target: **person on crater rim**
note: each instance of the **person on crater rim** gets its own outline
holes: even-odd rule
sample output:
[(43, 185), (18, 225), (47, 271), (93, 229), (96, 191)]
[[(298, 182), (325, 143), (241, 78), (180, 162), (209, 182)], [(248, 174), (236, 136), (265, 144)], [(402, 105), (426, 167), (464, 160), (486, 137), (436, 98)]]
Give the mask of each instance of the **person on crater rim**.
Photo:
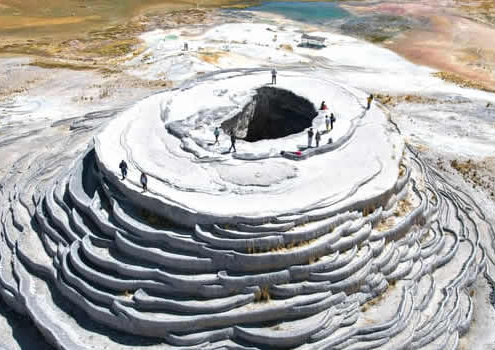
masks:
[(327, 133), (329, 130), (330, 132), (330, 119), (328, 115), (326, 115), (325, 118), (325, 123)]
[(214, 145), (217, 144), (219, 144), (219, 140), (218, 140), (220, 133), (220, 131), (218, 127), (215, 127), (214, 131), (215, 141)]
[(143, 172), (141, 175), (140, 180), (141, 186), (142, 184), (143, 192), (145, 192), (147, 191), (147, 181), (148, 183), (147, 175)]
[(331, 113), (330, 118), (330, 129), (333, 130), (333, 125), (336, 121), (336, 119), (333, 113)]
[(307, 135), (308, 133), (308, 148), (311, 148), (312, 144), (312, 139), (314, 134), (313, 129), (311, 126), (308, 130)]
[(327, 110), (328, 108), (325, 103), (325, 101), (322, 101), (320, 108), (320, 110)]
[(372, 95), (371, 93), (367, 99), (367, 108), (365, 109), (369, 110), (371, 106), (371, 104), (374, 98), (373, 93)]
[(321, 134), (319, 130), (317, 130), (315, 135), (316, 147), (319, 147), (319, 145), (321, 138)]
[(276, 85), (277, 72), (276, 68), (274, 68), (271, 70), (272, 80), (272, 85)]
[(229, 149), (229, 154), (233, 148), (234, 152), (236, 152), (236, 146), (235, 148), (236, 138), (235, 131), (232, 129), (230, 133), (231, 145)]
[(125, 179), (127, 175), (128, 164), (124, 161), (126, 160), (122, 160), (119, 165), (119, 167), (121, 171), (122, 176), (122, 180), (126, 180)]

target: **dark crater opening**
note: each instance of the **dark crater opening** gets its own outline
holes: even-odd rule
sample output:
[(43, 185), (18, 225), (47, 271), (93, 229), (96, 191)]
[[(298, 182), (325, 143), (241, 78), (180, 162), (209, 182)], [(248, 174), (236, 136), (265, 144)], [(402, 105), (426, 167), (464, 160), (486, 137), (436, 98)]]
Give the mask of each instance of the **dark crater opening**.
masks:
[(241, 112), (232, 118), (223, 122), (220, 127), (227, 133), (234, 130), (238, 138), (242, 138), (247, 141), (252, 142), (265, 139), (274, 139), (284, 137), (291, 134), (298, 133), (311, 126), (313, 120), (318, 114), (311, 102), (304, 98), (296, 95), (289, 91), (272, 87), (260, 87), (257, 92), (252, 101), (247, 104)]

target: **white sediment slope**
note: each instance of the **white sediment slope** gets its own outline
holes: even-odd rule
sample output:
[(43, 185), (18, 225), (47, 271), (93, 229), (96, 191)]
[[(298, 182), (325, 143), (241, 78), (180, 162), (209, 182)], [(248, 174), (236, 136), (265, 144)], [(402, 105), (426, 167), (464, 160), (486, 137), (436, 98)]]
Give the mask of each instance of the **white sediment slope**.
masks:
[[(127, 63), (127, 71), (152, 80), (171, 79), (178, 87), (135, 101), (130, 107), (105, 109), (68, 120), (56, 113), (49, 121), (38, 120), (40, 108), (23, 102), (1, 104), (9, 122), (18, 122), (15, 137), (0, 134), (1, 151), (15, 151), (3, 158), (5, 173), (0, 182), (0, 294), (7, 305), (31, 319), (46, 340), (58, 349), (343, 349), (458, 349), (460, 344), (478, 350), (491, 341), (477, 324), (493, 324), (493, 280), (495, 256), (492, 243), (495, 234), (489, 214), (469, 194), (450, 182), (405, 144), (399, 130), (389, 121), (389, 111), (376, 102), (366, 111), (367, 89), (398, 94), (423, 93), (440, 96), (451, 95), (476, 109), (480, 101), (495, 101), (491, 94), (456, 87), (431, 76), (432, 69), (415, 66), (390, 52), (355, 39), (327, 32), (314, 33), (327, 38), (327, 48), (317, 50), (298, 47), (301, 32), (292, 22), (232, 23), (215, 26), (199, 36), (184, 36), (189, 28), (143, 34), (148, 50)], [(307, 148), (307, 127), (323, 132), (320, 147)], [(327, 133), (323, 117), (332, 111), (337, 119), (333, 129)], [(123, 158), (129, 165), (128, 177), (122, 182), (118, 165)], [(6, 348), (21, 348), (15, 338), (4, 331)], [(138, 180), (142, 171), (148, 174), (148, 191), (143, 193)], [(235, 154), (228, 151), (232, 129), (238, 137)], [(37, 119), (38, 132), (22, 122), (23, 117)], [(278, 68), (277, 85), (269, 84), (271, 67)], [(61, 96), (45, 96), (39, 106), (47, 106)], [(221, 126), (220, 145), (214, 145), (214, 127)], [(482, 138), (467, 141), (490, 150)], [(323, 99), (329, 107), (328, 113), (317, 110)], [(186, 39), (191, 50), (180, 51)], [(483, 138), (491, 132), (480, 128)], [(489, 114), (480, 123), (490, 123)]]

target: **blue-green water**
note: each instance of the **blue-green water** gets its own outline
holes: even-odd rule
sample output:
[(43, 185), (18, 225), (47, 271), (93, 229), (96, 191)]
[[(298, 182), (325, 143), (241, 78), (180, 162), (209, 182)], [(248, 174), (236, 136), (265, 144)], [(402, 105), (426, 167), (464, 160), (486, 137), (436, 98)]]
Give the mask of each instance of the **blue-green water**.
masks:
[(257, 6), (248, 8), (247, 10), (254, 11), (260, 11), (273, 13), (281, 15), (293, 20), (317, 24), (324, 24), (334, 20), (345, 18), (351, 16), (351, 14), (337, 5), (336, 3), (330, 2), (275, 2), (269, 1)]

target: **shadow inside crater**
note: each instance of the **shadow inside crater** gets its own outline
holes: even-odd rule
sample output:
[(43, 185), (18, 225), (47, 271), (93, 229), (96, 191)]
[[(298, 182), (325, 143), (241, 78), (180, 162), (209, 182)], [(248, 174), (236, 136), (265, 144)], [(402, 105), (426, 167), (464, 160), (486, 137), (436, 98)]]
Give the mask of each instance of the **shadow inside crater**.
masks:
[(308, 100), (289, 91), (271, 86), (267, 86), (257, 89), (257, 93), (253, 98), (243, 109), (239, 114), (225, 121), (221, 124), (221, 128), (228, 134), (234, 129), (237, 137), (249, 142), (254, 142), (266, 139), (276, 139), (300, 132), (312, 125), (312, 121), (318, 114), (313, 104)]

